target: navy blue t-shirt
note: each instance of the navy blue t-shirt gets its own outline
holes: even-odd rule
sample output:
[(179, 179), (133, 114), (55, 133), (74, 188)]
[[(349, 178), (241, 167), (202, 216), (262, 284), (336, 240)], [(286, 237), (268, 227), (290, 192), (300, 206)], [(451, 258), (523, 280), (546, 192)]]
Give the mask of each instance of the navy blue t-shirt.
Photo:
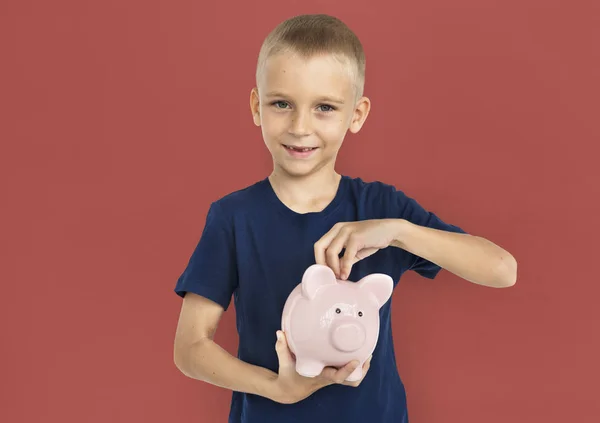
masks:
[[(323, 211), (300, 214), (292, 211), (279, 200), (267, 178), (248, 187), (230, 194), (211, 204), (200, 240), (192, 254), (186, 269), (177, 281), (175, 292), (182, 297), (189, 291), (205, 297), (228, 309), (233, 294), (239, 338), (238, 359), (278, 372), (278, 359), (275, 349), (276, 331), (280, 329), (282, 310), (288, 295), (300, 281), (305, 270), (315, 262), (314, 244), (338, 222), (388, 218), (402, 218), (419, 225), (449, 231), (465, 233), (461, 228), (446, 223), (393, 186), (378, 182), (365, 182), (360, 179), (342, 176), (336, 196)], [(405, 389), (397, 370), (392, 337), (390, 299), (380, 310), (380, 332), (369, 370), (359, 387), (331, 385), (321, 389), (299, 403), (283, 405), (257, 395), (233, 392), (229, 423), (321, 423), (408, 422)], [(403, 272), (412, 270), (427, 278), (434, 278), (441, 269), (436, 264), (396, 247), (387, 247), (355, 264), (348, 279), (354, 282), (371, 273), (385, 273), (392, 277), (396, 286)]]

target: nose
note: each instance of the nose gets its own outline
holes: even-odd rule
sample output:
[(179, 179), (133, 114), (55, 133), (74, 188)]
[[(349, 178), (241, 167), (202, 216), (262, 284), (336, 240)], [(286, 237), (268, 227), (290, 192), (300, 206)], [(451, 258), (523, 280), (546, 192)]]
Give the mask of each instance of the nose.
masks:
[(363, 326), (355, 322), (349, 322), (347, 323), (342, 323), (333, 329), (331, 336), (334, 347), (341, 351), (348, 352), (352, 352), (357, 350), (365, 343), (365, 331)]
[(292, 120), (289, 131), (293, 135), (299, 137), (306, 136), (311, 134), (311, 130), (310, 126), (311, 124), (310, 120), (311, 118), (310, 113), (303, 111), (298, 111), (293, 114)]

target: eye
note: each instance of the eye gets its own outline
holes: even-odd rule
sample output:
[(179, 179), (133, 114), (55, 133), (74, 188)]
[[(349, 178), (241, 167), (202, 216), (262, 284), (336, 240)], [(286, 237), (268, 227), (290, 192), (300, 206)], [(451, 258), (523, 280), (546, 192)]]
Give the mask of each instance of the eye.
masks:
[(287, 102), (283, 101), (275, 101), (272, 103), (270, 103), (278, 109), (282, 109), (286, 107), (288, 104)]
[(362, 317), (363, 315), (362, 311), (359, 311), (358, 314), (359, 317)]
[(335, 312), (338, 314), (342, 313), (341, 312), (341, 309), (340, 308), (336, 308)]
[[(326, 112), (330, 112), (336, 110), (334, 107), (326, 104), (324, 104), (318, 107), (322, 110), (319, 111)], [(324, 108), (322, 107), (327, 108), (324, 110), (320, 108)]]

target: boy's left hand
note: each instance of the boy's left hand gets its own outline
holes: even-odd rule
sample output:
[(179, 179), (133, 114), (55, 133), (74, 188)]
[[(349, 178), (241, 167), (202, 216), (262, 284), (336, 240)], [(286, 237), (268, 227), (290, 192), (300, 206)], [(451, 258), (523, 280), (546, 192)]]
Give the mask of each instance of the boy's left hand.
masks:
[[(338, 278), (345, 280), (349, 275), (353, 264), (373, 254), (380, 249), (388, 247), (395, 241), (399, 221), (395, 219), (376, 219), (354, 222), (339, 222), (314, 245), (316, 263), (329, 266)], [(340, 260), (339, 255), (345, 247), (344, 257)]]

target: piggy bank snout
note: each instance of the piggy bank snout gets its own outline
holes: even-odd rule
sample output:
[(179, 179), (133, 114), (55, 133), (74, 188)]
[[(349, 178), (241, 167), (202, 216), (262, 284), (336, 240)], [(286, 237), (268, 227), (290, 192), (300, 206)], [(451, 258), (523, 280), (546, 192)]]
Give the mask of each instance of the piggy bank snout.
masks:
[(341, 322), (332, 328), (331, 336), (331, 340), (335, 348), (341, 351), (348, 352), (352, 352), (358, 350), (364, 345), (366, 337), (366, 331), (362, 324), (355, 321), (348, 321), (346, 322)]

